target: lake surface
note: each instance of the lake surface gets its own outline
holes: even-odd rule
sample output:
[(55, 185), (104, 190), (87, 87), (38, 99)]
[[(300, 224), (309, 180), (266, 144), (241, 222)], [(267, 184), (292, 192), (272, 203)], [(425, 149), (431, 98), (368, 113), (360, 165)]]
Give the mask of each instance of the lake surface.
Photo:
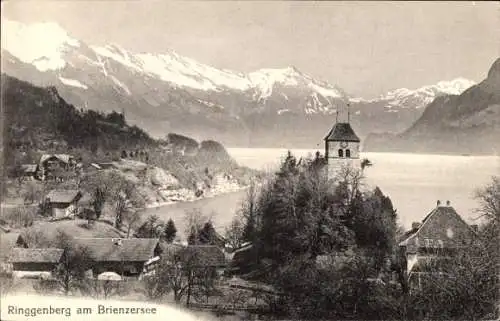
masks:
[[(366, 188), (373, 188), (378, 185), (384, 193), (390, 197), (397, 211), (401, 223), (407, 228), (415, 221), (421, 221), (436, 205), (437, 200), (444, 202), (448, 199), (457, 211), (467, 222), (473, 223), (478, 214), (474, 211), (478, 204), (474, 197), (475, 190), (488, 183), (492, 175), (500, 175), (500, 156), (462, 156), (384, 153), (362, 153), (361, 157), (370, 159), (373, 165), (365, 170), (366, 180)], [(245, 196), (245, 191), (240, 191), (211, 198), (185, 203), (178, 203), (154, 209), (148, 209), (146, 214), (155, 214), (164, 219), (173, 218), (180, 232), (185, 228), (183, 220), (186, 211), (197, 208), (207, 215), (211, 215), (217, 229), (222, 232), (224, 227), (230, 222)], [(228, 152), (234, 157), (239, 164), (257, 169), (274, 170), (286, 153), (286, 149), (250, 148), (228, 148)], [(298, 157), (303, 157), (314, 154), (317, 150), (302, 150), (291, 150)]]

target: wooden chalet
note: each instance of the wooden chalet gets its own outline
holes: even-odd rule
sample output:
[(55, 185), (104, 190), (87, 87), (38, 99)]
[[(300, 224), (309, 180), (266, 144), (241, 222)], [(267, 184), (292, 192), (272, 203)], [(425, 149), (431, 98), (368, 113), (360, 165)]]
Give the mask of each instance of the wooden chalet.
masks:
[(77, 208), (79, 200), (82, 198), (82, 193), (78, 190), (67, 189), (69, 190), (53, 190), (49, 192), (46, 196), (45, 200), (50, 206), (53, 217), (57, 218), (70, 216), (76, 213)]
[(138, 276), (144, 271), (145, 263), (149, 262), (160, 255), (162, 251), (159, 243), (159, 239), (145, 238), (128, 238), (124, 239), (118, 238), (74, 238), (76, 244), (87, 250), (92, 262), (92, 270), (94, 277), (104, 272), (115, 272), (122, 276)]
[(64, 251), (63, 249), (55, 248), (15, 248), (10, 252), (9, 261), (12, 265), (13, 276), (20, 278), (33, 277), (37, 278), (46, 276), (49, 277), (63, 259)]
[(45, 154), (41, 156), (38, 166), (39, 170), (39, 175), (40, 179), (45, 180), (49, 179), (56, 180), (63, 180), (70, 176), (74, 175), (77, 163), (76, 159), (72, 156), (67, 154)]
[(14, 233), (11, 232), (7, 233), (0, 233), (0, 273), (4, 273), (8, 274), (12, 273), (12, 263), (9, 262), (9, 257), (13, 249), (18, 248), (27, 248), (28, 246), (25, 241), (19, 233)]

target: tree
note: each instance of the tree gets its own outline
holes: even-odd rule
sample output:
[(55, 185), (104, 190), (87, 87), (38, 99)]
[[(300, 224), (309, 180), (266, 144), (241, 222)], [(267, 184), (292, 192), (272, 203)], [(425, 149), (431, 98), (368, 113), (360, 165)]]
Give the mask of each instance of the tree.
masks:
[(362, 172), (365, 168), (370, 167), (373, 165), (371, 161), (369, 159), (365, 158), (361, 161), (360, 165)]
[(140, 222), (141, 216), (139, 212), (135, 210), (128, 210), (130, 211), (126, 211), (124, 217), (123, 216), (124, 221), (127, 225), (127, 239), (128, 237), (129, 239), (131, 230)]
[(246, 241), (252, 241), (256, 235), (255, 234), (257, 227), (258, 222), (257, 221), (257, 197), (258, 195), (255, 181), (252, 180), (246, 192), (246, 197), (243, 202), (240, 209), (244, 224), (242, 238)]
[(32, 204), (40, 199), (42, 195), (42, 189), (40, 185), (34, 182), (30, 181), (26, 186), (23, 192), (23, 197), (25, 205), (26, 204)]
[(408, 297), (406, 309), (409, 318), (436, 318), (462, 320), (497, 319), (500, 313), (498, 304), (499, 300), (500, 281), (498, 272), (500, 267), (500, 252), (498, 246), (500, 239), (500, 232), (498, 222), (500, 206), (500, 181), (497, 177), (493, 177), (491, 182), (477, 191), (476, 196), (479, 201), (478, 213), (484, 221), (476, 233), (472, 233), (473, 237), (470, 243), (460, 247), (453, 253), (442, 259), (429, 262), (425, 267), (430, 271), (422, 281), (420, 287), (413, 289)]
[(229, 246), (233, 249), (239, 248), (244, 242), (243, 239), (244, 228), (242, 223), (239, 217), (235, 217), (231, 222), (231, 223), (225, 230), (225, 238), (227, 241)]
[(196, 251), (192, 251), (186, 248), (168, 250), (163, 255), (154, 273), (145, 278), (145, 285), (148, 296), (158, 299), (162, 297), (168, 292), (172, 292), (176, 303), (180, 303), (186, 297), (186, 306), (190, 304), (193, 294), (202, 293), (206, 293), (213, 283), (216, 275), (212, 269), (203, 265)]
[[(210, 219), (197, 208), (193, 208), (192, 210), (186, 211), (184, 216), (185, 226), (185, 233), (188, 237), (188, 243), (190, 244), (197, 244), (199, 240), (199, 233), (203, 227), (204, 223), (209, 221)], [(191, 243), (189, 241), (191, 238)]]
[(142, 225), (136, 230), (135, 236), (141, 238), (158, 238), (162, 239), (166, 236), (164, 235), (165, 229), (165, 223), (161, 220), (155, 215), (150, 215)]
[(89, 266), (90, 260), (89, 254), (87, 249), (74, 244), (70, 236), (63, 232), (59, 231), (56, 237), (56, 247), (64, 250), (62, 261), (55, 269), (54, 274), (55, 279), (59, 287), (66, 296), (73, 290), (81, 289), (85, 286), (84, 282), (85, 278), (85, 272)]
[(217, 237), (215, 229), (211, 221), (207, 221), (199, 231), (198, 234), (198, 243), (201, 244), (213, 245), (217, 244)]
[(172, 219), (169, 219), (166, 224), (164, 233), (165, 237), (165, 239), (168, 243), (172, 243), (176, 237), (177, 229)]

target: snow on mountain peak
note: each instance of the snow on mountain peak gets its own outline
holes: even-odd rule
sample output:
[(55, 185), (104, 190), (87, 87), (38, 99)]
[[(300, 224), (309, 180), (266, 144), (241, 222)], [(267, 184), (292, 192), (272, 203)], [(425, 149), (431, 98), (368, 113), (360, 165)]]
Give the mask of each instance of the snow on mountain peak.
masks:
[(435, 97), (445, 95), (459, 95), (464, 91), (476, 83), (472, 81), (461, 77), (448, 81), (441, 81), (434, 85), (424, 86), (413, 90), (406, 88), (401, 88), (391, 91), (375, 100), (385, 100), (389, 101), (386, 107), (390, 108), (399, 106), (404, 107), (407, 105), (412, 105), (417, 107), (415, 108), (421, 108), (432, 102)]
[[(72, 38), (58, 24), (51, 22), (36, 23), (28, 25), (14, 21), (4, 20), (2, 31), (2, 48), (25, 63), (30, 63), (42, 72), (52, 70), (61, 71), (68, 64), (74, 63), (71, 57), (78, 57), (94, 65), (101, 66), (103, 74), (107, 77), (114, 76), (107, 71), (106, 60), (111, 60), (124, 66), (136, 73), (145, 75), (165, 81), (175, 86), (184, 87), (207, 91), (221, 91), (228, 89), (243, 91), (251, 91), (260, 99), (265, 99), (271, 95), (276, 85), (287, 87), (298, 87), (309, 90), (324, 97), (332, 97), (337, 98), (345, 96), (341, 89), (323, 82), (317, 81), (311, 77), (302, 73), (294, 66), (278, 69), (262, 69), (245, 74), (216, 68), (201, 63), (189, 58), (182, 56), (171, 50), (161, 54), (147, 53), (133, 53), (116, 44), (110, 44), (103, 46), (87, 46)], [(67, 56), (69, 52), (79, 48), (83, 50), (72, 56)], [(88, 49), (94, 52), (96, 60), (86, 53)], [(115, 77), (112, 82), (124, 84)]]
[(454, 95), (459, 95), (467, 89), (471, 87), (476, 84), (475, 82), (461, 77), (448, 81), (442, 81), (438, 82), (435, 86), (437, 89), (443, 93)]
[(265, 68), (267, 69), (260, 69), (254, 72), (249, 73), (248, 76), (254, 87), (258, 89), (261, 95), (260, 98), (265, 98), (271, 96), (275, 84), (279, 84), (285, 86), (302, 86), (307, 87), (313, 91), (318, 93), (326, 97), (331, 97), (338, 98), (343, 96), (343, 93), (337, 88), (335, 88), (325, 83), (321, 83), (316, 81), (311, 77), (302, 73), (294, 66), (290, 66), (285, 68), (277, 69)]
[(62, 69), (66, 64), (64, 57), (65, 52), (71, 47), (79, 47), (79, 41), (70, 37), (64, 29), (54, 22), (44, 22), (27, 25), (19, 22), (3, 19), (2, 24), (2, 32), (1, 47), (23, 62), (33, 64), (39, 71), (55, 70)]

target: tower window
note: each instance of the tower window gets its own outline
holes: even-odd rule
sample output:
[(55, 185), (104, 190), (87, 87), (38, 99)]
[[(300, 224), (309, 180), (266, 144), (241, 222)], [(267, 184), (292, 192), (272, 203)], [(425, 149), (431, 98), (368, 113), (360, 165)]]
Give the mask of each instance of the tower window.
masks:
[(344, 150), (340, 149), (338, 151), (338, 156), (342, 158), (343, 156), (343, 151)]
[(349, 158), (351, 157), (350, 149), (346, 149), (346, 157)]

